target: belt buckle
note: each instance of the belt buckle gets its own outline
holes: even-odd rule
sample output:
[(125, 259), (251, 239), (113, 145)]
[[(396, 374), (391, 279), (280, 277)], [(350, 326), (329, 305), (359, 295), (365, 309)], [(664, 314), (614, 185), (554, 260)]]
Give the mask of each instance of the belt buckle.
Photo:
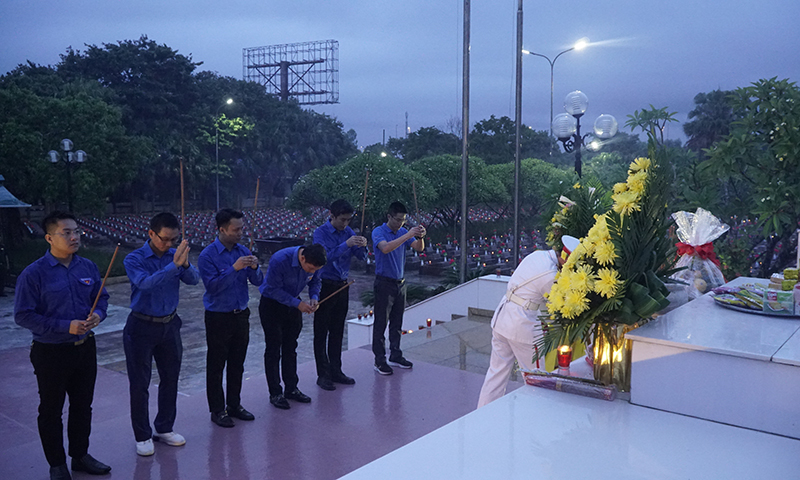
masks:
[(244, 310), (240, 309), (234, 309), (232, 313), (234, 314), (238, 314), (242, 312)]

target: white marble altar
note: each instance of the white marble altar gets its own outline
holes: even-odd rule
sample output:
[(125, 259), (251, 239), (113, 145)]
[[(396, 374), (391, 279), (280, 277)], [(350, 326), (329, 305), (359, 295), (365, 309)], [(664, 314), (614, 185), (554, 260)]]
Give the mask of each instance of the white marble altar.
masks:
[[(627, 334), (626, 338), (633, 340), (631, 388), (631, 403), (796, 438), (800, 437), (800, 318), (778, 317), (740, 312), (717, 306), (708, 293)], [(765, 280), (741, 277), (728, 284), (732, 285)]]

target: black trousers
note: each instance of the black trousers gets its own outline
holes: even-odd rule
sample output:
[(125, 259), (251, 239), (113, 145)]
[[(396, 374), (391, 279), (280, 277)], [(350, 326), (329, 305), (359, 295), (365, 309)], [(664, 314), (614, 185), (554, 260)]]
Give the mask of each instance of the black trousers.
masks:
[(226, 398), (223, 392), (223, 371), (227, 368), (226, 382), (227, 398), (227, 406), (231, 408), (239, 407), (241, 402), (241, 392), (244, 367), (249, 341), (249, 322), (250, 310), (247, 308), (239, 312), (219, 312), (205, 311), (206, 338), (207, 342), (206, 382), (207, 398), (210, 412), (218, 413), (226, 408)]
[[(349, 288), (346, 288), (320, 305), (314, 316), (314, 338), (313, 343), (316, 366), (318, 377), (330, 378), (332, 374), (341, 373), (342, 364), (341, 359), (344, 327), (349, 304)], [(323, 299), (345, 285), (347, 281), (334, 281), (322, 279), (320, 298)]]
[(282, 304), (272, 299), (262, 296), (259, 305), (259, 315), (265, 338), (264, 367), (270, 396), (282, 394), (281, 381), (282, 376), (286, 392), (290, 392), (297, 388), (298, 381), (297, 370), (297, 341), (302, 328), (302, 313), (296, 308)]
[(406, 299), (406, 284), (385, 277), (377, 276), (374, 284), (375, 302), (372, 347), (376, 364), (380, 364), (386, 361), (385, 339), (384, 334), (388, 324), (388, 333), (390, 349), (389, 360), (401, 359), (402, 355), (400, 345), (403, 317)]
[(34, 341), (31, 347), (30, 358), (37, 379), (40, 401), (38, 412), (38, 430), (45, 456), (50, 466), (66, 465), (66, 457), (63, 442), (63, 433), (62, 412), (66, 396), (69, 395), (69, 409), (67, 430), (69, 456), (79, 458), (88, 453), (89, 439), (91, 431), (92, 403), (97, 373), (96, 346), (94, 336), (89, 336), (82, 345), (66, 344), (48, 344)]

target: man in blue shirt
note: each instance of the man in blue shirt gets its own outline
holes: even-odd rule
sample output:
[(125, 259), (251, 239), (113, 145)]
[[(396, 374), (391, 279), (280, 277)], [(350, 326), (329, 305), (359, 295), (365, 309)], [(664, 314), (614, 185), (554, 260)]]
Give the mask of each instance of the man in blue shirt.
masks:
[[(164, 212), (156, 215), (151, 219), (147, 242), (125, 258), (124, 263), (131, 285), (131, 311), (122, 335), (130, 388), (131, 420), (135, 437), (137, 455), (148, 456), (154, 453), (153, 440), (160, 441), (172, 446), (180, 446), (186, 443), (184, 437), (174, 432), (173, 427), (175, 421), (178, 384), (182, 355), (182, 344), (180, 335), (181, 319), (176, 312), (179, 296), (180, 281), (195, 286), (199, 281), (198, 271), (189, 262), (189, 245), (187, 239), (180, 239), (180, 225), (177, 218), (171, 213)], [(154, 358), (159, 375), (158, 412), (154, 421), (155, 433), (153, 433), (149, 419), (149, 388)]]
[(62, 412), (66, 395), (69, 395), (68, 439), (73, 471), (82, 471), (98, 475), (108, 473), (111, 469), (88, 454), (93, 399), (97, 370), (95, 339), (91, 330), (105, 319), (109, 296), (105, 289), (101, 293), (95, 310), (89, 315), (102, 283), (97, 265), (76, 254), (80, 246), (80, 234), (75, 217), (70, 214), (56, 211), (44, 218), (42, 225), (50, 250), (41, 258), (24, 269), (16, 282), (14, 319), (17, 324), (31, 331), (33, 335), (30, 358), (36, 376), (40, 399), (38, 421), (39, 434), (46, 459), (50, 466), (50, 479), (71, 480), (63, 444)]
[[(367, 252), (366, 248), (367, 240), (362, 236), (357, 236), (349, 226), (354, 213), (353, 207), (346, 200), (340, 199), (333, 202), (330, 207), (330, 220), (315, 230), (312, 241), (325, 247), (328, 262), (321, 270), (321, 297), (325, 298), (346, 285), (348, 280), (351, 258), (355, 257), (366, 261)], [(314, 352), (318, 376), (317, 385), (326, 390), (335, 390), (334, 382), (349, 385), (355, 384), (355, 380), (342, 372), (341, 356), (344, 327), (349, 304), (349, 288), (345, 288), (320, 306), (314, 317)]]
[[(262, 295), (259, 306), (260, 321), (265, 334), (265, 352), (264, 356), (265, 372), (269, 390), (271, 405), (281, 409), (290, 409), (287, 399), (308, 403), (312, 400), (298, 389), (297, 362), (296, 348), (298, 338), (302, 328), (302, 313), (314, 313), (317, 308), (321, 284), (318, 270), (326, 264), (326, 256), (324, 248), (316, 243), (306, 247), (291, 247), (280, 250), (271, 257), (265, 279), (259, 290)], [(309, 289), (309, 303), (300, 300), (299, 295), (307, 284)], [(281, 375), (285, 386), (284, 390), (281, 386)]]
[[(405, 254), (408, 245), (418, 252), (424, 250), (424, 237), (426, 233), (424, 226), (419, 225), (408, 230), (403, 227), (407, 218), (407, 209), (401, 202), (393, 202), (389, 207), (386, 222), (372, 232), (372, 237), (376, 266), (376, 277), (374, 285), (375, 305), (372, 348), (375, 356), (375, 370), (382, 375), (390, 375), (394, 372), (389, 364), (407, 369), (412, 368), (413, 364), (404, 358), (400, 349), (400, 341), (406, 297), (406, 289), (404, 277)], [(387, 365), (384, 332), (387, 326), (387, 316), (388, 320), (390, 353)]]
[[(258, 260), (247, 248), (240, 244), (243, 234), (243, 213), (230, 209), (222, 209), (215, 216), (219, 238), (203, 250), (198, 259), (198, 268), (206, 290), (204, 297), (206, 336), (208, 346), (206, 380), (207, 397), (212, 421), (222, 427), (234, 427), (234, 422), (231, 417), (247, 421), (254, 420), (254, 416), (241, 405), (240, 398), (245, 359), (249, 342), (249, 320), (250, 316), (248, 282), (259, 287), (264, 277), (259, 268)], [(222, 384), (226, 362), (227, 366), (227, 406)]]

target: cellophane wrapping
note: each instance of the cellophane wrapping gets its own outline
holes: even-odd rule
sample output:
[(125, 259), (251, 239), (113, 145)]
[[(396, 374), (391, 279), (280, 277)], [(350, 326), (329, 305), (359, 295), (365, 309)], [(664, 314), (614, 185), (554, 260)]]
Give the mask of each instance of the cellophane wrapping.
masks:
[[(699, 207), (695, 213), (683, 211), (676, 212), (672, 216), (677, 225), (676, 235), (680, 241), (697, 249), (711, 243), (729, 230), (729, 226), (721, 221), (710, 212)], [(687, 253), (681, 256), (674, 268), (688, 267), (686, 269), (674, 274), (672, 278), (688, 283), (688, 293), (690, 301), (712, 289), (724, 284), (725, 280), (719, 267), (709, 258), (702, 258), (699, 254)], [(710, 244), (707, 248), (713, 249)]]
[(525, 382), (529, 385), (594, 398), (612, 401), (616, 399), (617, 390), (613, 385), (607, 386), (590, 383), (576, 379), (572, 379), (558, 375), (549, 375), (541, 373), (533, 373), (523, 372), (525, 377)]

